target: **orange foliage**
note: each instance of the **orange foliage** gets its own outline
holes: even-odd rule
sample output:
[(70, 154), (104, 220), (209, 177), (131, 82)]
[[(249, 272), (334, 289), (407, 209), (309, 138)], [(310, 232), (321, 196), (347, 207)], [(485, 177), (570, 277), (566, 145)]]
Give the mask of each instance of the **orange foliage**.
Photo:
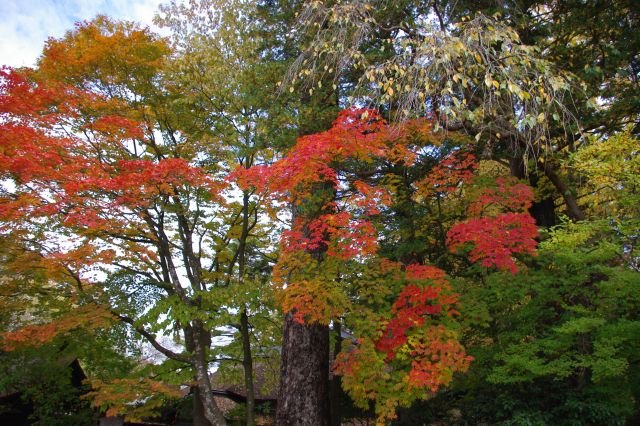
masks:
[(91, 384), (93, 390), (83, 397), (92, 399), (92, 405), (106, 411), (106, 416), (124, 415), (127, 420), (136, 422), (155, 415), (157, 410), (164, 406), (166, 400), (179, 398), (184, 396), (177, 387), (147, 378), (137, 379), (115, 379), (108, 382), (92, 379)]
[(24, 347), (39, 346), (52, 340), (58, 336), (79, 328), (89, 330), (108, 327), (113, 320), (112, 316), (108, 311), (101, 307), (93, 304), (89, 304), (72, 310), (64, 315), (48, 323), (39, 325), (30, 325), (13, 332), (0, 333), (0, 347), (6, 351), (12, 351)]

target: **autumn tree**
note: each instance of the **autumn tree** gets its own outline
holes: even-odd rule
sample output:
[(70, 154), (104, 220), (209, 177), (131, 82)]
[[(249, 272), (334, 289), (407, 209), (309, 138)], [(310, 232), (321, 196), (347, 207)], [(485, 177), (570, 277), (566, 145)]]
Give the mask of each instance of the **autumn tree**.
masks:
[[(336, 320), (355, 333), (357, 344), (347, 345), (338, 359), (335, 370), (342, 375), (345, 388), (360, 406), (366, 407), (370, 399), (376, 400), (376, 412), (380, 419), (393, 418), (396, 408), (424, 398), (450, 381), (453, 372), (467, 369), (469, 361), (457, 340), (452, 318), (456, 316), (457, 295), (452, 292), (444, 271), (434, 266), (417, 263), (405, 264), (378, 256), (378, 240), (381, 235), (374, 218), (393, 203), (393, 190), (379, 183), (384, 172), (383, 164), (413, 164), (427, 143), (419, 136), (432, 130), (430, 122), (407, 124), (404, 129), (390, 126), (373, 110), (348, 109), (342, 112), (330, 130), (301, 138), (286, 157), (272, 165), (237, 171), (240, 185), (262, 188), (279, 202), (291, 205), (294, 212), (289, 230), (283, 233), (279, 260), (274, 272), (274, 284), (278, 287), (283, 310), (287, 313), (283, 346), (283, 364), (278, 421), (284, 424), (324, 424), (328, 422), (327, 375), (328, 338), (298, 342), (293, 334), (287, 338), (287, 328), (302, 327), (312, 330)], [(536, 228), (526, 210), (531, 201), (531, 193), (524, 184), (520, 199), (510, 198), (515, 182), (498, 180), (498, 189), (480, 191), (471, 199), (472, 213), (480, 218), (456, 224), (449, 233), (449, 248), (455, 251), (460, 244), (474, 249), (473, 261), (480, 261), (484, 266), (517, 271), (512, 259), (514, 254), (534, 255)], [(460, 185), (472, 178), (475, 164), (471, 155), (463, 165), (456, 156), (442, 164), (418, 190), (428, 197), (433, 190), (442, 192), (461, 191)], [(311, 383), (302, 377), (305, 368), (323, 369)], [(307, 355), (306, 345), (317, 346), (317, 355)], [(450, 167), (463, 172), (449, 177)], [(514, 239), (504, 238), (510, 227)], [(474, 238), (480, 235), (486, 238), (482, 241)]]
[[(103, 16), (92, 22), (82, 23), (60, 40), (50, 40), (35, 70), (2, 70), (2, 153), (3, 179), (12, 184), (3, 187), (2, 220), (4, 232), (20, 239), (28, 251), (40, 255), (74, 284), (75, 292), (87, 302), (98, 305), (106, 317), (126, 323), (162, 354), (195, 376), (199, 397), (195, 401), (210, 424), (226, 423), (210, 394), (209, 365), (220, 360), (210, 348), (216, 328), (229, 318), (219, 313), (227, 303), (213, 289), (228, 287), (235, 279), (239, 257), (247, 254), (236, 246), (238, 223), (233, 221), (235, 207), (225, 198), (224, 163), (229, 157), (225, 149), (215, 142), (215, 130), (204, 131), (197, 112), (179, 101), (180, 87), (172, 83), (166, 69), (171, 50), (165, 41), (134, 24), (113, 22)], [(168, 347), (155, 336), (173, 329), (182, 334), (180, 349)], [(245, 202), (245, 231), (248, 235), (258, 220)], [(140, 307), (133, 299), (139, 291), (150, 295)], [(77, 314), (74, 328), (84, 316)], [(105, 273), (114, 278), (103, 279)]]
[(4, 397), (0, 409), (5, 422), (13, 415), (29, 415), (29, 421), (33, 424), (49, 424), (70, 425), (95, 421), (96, 412), (92, 408), (89, 400), (81, 398), (89, 391), (71, 367), (81, 357), (83, 370), (105, 379), (124, 373), (133, 367), (136, 346), (123, 327), (110, 327), (110, 317), (94, 305), (77, 306), (84, 302), (74, 290), (73, 283), (66, 279), (64, 273), (38, 255), (24, 250), (19, 241), (3, 236), (0, 240), (0, 304), (2, 308), (0, 319), (0, 334), (2, 338), (2, 348), (0, 352), (0, 391)]
[(638, 329), (637, 302), (638, 271), (637, 260), (637, 212), (634, 191), (637, 162), (632, 154), (638, 147), (628, 132), (582, 146), (572, 157), (571, 167), (580, 171), (584, 183), (579, 189), (588, 219), (580, 223), (564, 222), (541, 235), (538, 255), (533, 262), (529, 261), (527, 273), (516, 276), (506, 273), (485, 274), (481, 281), (469, 272), (454, 281), (454, 285), (461, 293), (465, 347), (477, 360), (468, 374), (452, 385), (452, 393), (439, 395), (427, 405), (419, 405), (404, 414), (407, 422), (419, 420), (420, 409), (443, 415), (454, 406), (461, 411), (464, 421), (535, 422), (564, 425), (597, 423), (622, 424), (635, 421), (637, 410), (637, 356), (636, 345)]

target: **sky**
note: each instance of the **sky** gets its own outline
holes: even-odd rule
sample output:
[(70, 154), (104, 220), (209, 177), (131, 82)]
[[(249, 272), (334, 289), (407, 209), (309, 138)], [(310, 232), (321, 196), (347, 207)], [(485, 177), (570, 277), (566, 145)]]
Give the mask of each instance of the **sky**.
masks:
[(104, 14), (114, 18), (130, 20), (151, 26), (153, 17), (160, 4), (168, 2), (161, 0), (0, 0), (0, 65), (18, 66), (33, 66), (41, 52), (45, 42), (50, 37), (59, 38), (72, 28), (75, 22), (91, 19), (99, 14)]

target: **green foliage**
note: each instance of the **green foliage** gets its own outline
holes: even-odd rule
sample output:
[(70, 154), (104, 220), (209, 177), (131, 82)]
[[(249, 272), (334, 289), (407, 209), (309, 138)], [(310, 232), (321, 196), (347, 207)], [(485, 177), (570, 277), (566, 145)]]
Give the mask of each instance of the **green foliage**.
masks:
[(476, 359), (468, 375), (460, 378), (453, 386), (451, 392), (437, 397), (431, 407), (452, 406), (460, 408), (464, 419), (471, 422), (490, 421), (499, 424), (552, 424), (557, 425), (600, 424), (624, 424), (624, 420), (638, 409), (636, 400), (638, 393), (637, 379), (640, 345), (640, 282), (637, 272), (629, 268), (622, 255), (622, 243), (607, 221), (580, 223), (566, 223), (551, 230), (540, 245), (539, 255), (526, 272), (515, 277), (502, 273), (487, 275), (482, 284), (466, 279), (457, 281), (463, 307), (462, 317), (468, 350)]
[[(30, 411), (32, 424), (43, 425), (68, 425), (89, 424), (96, 421), (97, 412), (91, 407), (91, 403), (85, 396), (90, 390), (90, 386), (79, 376), (80, 372), (72, 369), (72, 364), (78, 362), (84, 374), (98, 378), (107, 378), (127, 374), (135, 364), (134, 360), (121, 355), (128, 350), (135, 353), (134, 348), (128, 345), (124, 348), (120, 345), (127, 338), (122, 329), (93, 333), (88, 333), (83, 330), (77, 330), (63, 337), (58, 337), (48, 344), (37, 347), (26, 347), (13, 351), (0, 353), (0, 394), (9, 395), (17, 392)], [(3, 410), (16, 409), (16, 407), (0, 407), (0, 415)]]

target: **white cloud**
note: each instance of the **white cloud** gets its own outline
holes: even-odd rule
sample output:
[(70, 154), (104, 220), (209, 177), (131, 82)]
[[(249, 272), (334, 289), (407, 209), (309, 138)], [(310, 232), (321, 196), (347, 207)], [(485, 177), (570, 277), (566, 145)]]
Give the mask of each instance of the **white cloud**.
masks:
[(0, 65), (19, 66), (30, 66), (34, 65), (43, 48), (45, 41), (50, 37), (61, 37), (67, 31), (73, 28), (74, 22), (93, 19), (97, 14), (104, 14), (116, 18), (139, 22), (146, 25), (152, 26), (152, 19), (159, 6), (164, 0), (4, 0), (0, 0)]

